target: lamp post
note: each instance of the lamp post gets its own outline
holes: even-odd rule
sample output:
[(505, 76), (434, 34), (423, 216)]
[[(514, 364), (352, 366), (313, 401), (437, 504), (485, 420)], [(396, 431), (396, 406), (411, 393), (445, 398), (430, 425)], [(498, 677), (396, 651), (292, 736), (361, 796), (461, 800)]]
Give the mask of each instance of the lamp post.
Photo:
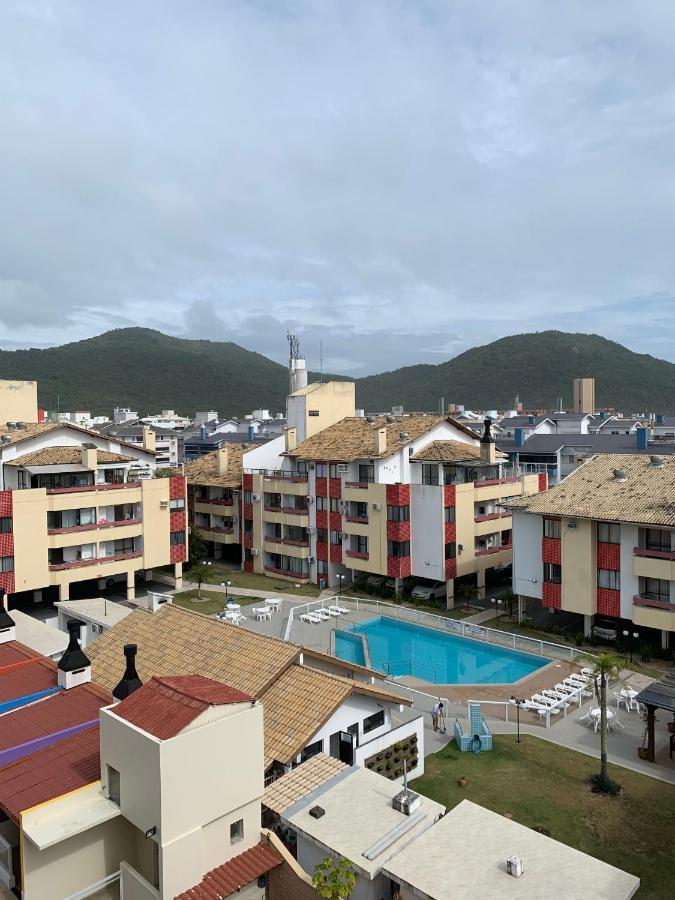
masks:
[(231, 585), (232, 583), (231, 581), (221, 582), (221, 587), (225, 587), (225, 598), (226, 604), (228, 601), (228, 589)]
[(497, 623), (497, 628), (501, 627), (500, 626), (500, 621), (501, 609), (502, 599), (496, 596), (492, 598), (495, 602), (495, 607)]
[(517, 712), (517, 742), (520, 743), (520, 728), (519, 717), (521, 705), (522, 705), (527, 701), (524, 699), (519, 699), (512, 695), (509, 700), (510, 704), (515, 705)]
[(341, 599), (342, 586), (342, 583), (345, 577), (342, 573), (337, 575), (339, 586), (339, 595)]
[(634, 641), (639, 638), (639, 632), (632, 632), (632, 633), (628, 630), (623, 630), (623, 636), (629, 640), (629, 645), (630, 661), (631, 665), (633, 661), (633, 651)]

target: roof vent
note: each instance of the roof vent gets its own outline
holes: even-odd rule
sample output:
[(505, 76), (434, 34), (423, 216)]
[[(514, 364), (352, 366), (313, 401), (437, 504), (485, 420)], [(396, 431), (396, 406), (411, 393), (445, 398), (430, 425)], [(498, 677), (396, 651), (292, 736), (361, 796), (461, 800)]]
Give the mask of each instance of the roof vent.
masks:
[(410, 439), (409, 433), (405, 432), (401, 432), (399, 435), (399, 441), (405, 443), (409, 441)]
[(619, 482), (623, 482), (627, 480), (627, 475), (625, 469), (619, 468), (613, 470), (613, 474), (614, 480)]
[(663, 457), (656, 455), (652, 455), (650, 458), (650, 464), (654, 467), (658, 468), (663, 466)]
[(420, 795), (408, 789), (407, 774), (407, 762), (404, 758), (403, 789), (392, 798), (392, 808), (403, 814), (409, 816), (419, 808), (420, 804)]
[(386, 423), (389, 424), (393, 424), (395, 421), (395, 417), (392, 415), (387, 415), (386, 418)]
[(1, 439), (3, 443), (7, 444), (11, 442), (12, 440), (11, 436), (10, 435), (5, 433), (6, 434), (3, 434)]
[(92, 449), (97, 449), (96, 445), (90, 442), (86, 442), (81, 445), (83, 448), (91, 450)]
[(126, 660), (126, 667), (123, 677), (113, 691), (113, 695), (117, 700), (121, 700), (125, 699), (137, 689), (143, 685), (137, 673), (135, 665), (135, 659), (137, 651), (137, 644), (125, 644), (123, 650)]
[(325, 815), (325, 811), (321, 806), (316, 805), (309, 810), (309, 815), (316, 819), (320, 819)]
[(58, 663), (58, 683), (60, 687), (68, 689), (91, 681), (91, 665), (88, 658), (80, 647), (79, 640), (82, 623), (77, 620), (70, 620), (67, 626), (70, 637), (69, 643)]
[(509, 875), (518, 878), (522, 876), (524, 871), (522, 859), (519, 857), (514, 855), (507, 858), (506, 865), (506, 870)]
[(17, 428), (20, 429), (24, 429), (27, 427), (27, 423), (24, 421), (20, 421), (16, 423)]
[(17, 427), (17, 423), (13, 421), (8, 421), (6, 424), (8, 430), (15, 430)]
[(366, 419), (367, 423), (370, 424), (374, 424), (375, 420), (376, 419), (372, 416), (367, 416)]

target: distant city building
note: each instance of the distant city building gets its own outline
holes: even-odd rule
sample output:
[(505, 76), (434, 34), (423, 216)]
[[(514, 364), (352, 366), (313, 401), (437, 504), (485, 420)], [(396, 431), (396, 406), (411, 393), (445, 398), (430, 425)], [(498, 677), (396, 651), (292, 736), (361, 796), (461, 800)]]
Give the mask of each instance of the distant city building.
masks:
[(595, 399), (595, 378), (575, 378), (573, 382), (573, 412), (580, 414), (592, 414), (596, 412)]

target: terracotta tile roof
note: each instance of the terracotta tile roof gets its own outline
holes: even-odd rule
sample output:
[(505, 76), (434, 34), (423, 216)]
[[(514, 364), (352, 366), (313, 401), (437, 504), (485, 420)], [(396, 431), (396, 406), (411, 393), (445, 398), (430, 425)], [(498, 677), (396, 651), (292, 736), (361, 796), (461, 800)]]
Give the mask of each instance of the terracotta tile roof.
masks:
[(224, 475), (218, 474), (218, 450), (206, 454), (190, 462), (185, 465), (185, 474), (189, 485), (219, 486), (235, 488), (241, 486), (243, 469), (243, 447), (238, 444), (229, 444), (224, 448), (228, 454), (228, 472)]
[[(30, 650), (17, 642), (9, 642), (0, 646), (0, 703), (26, 696), (55, 687), (57, 683), (57, 671), (55, 663)], [(17, 667), (17, 663), (28, 663)]]
[[(65, 428), (74, 431), (83, 436), (87, 435), (100, 439), (105, 436), (96, 430), (87, 429), (69, 422), (44, 422), (40, 423), (28, 423), (25, 428), (9, 430), (6, 423), (0, 423), (0, 437), (7, 434), (10, 439), (6, 444), (10, 445), (18, 443), (48, 432)], [(153, 452), (145, 451), (141, 447), (113, 438), (114, 441), (135, 451), (142, 451), (154, 456)]]
[(24, 662), (30, 659), (39, 659), (43, 658), (40, 654), (18, 641), (13, 640), (0, 645), (0, 674), (3, 668), (19, 662)]
[(278, 814), (282, 813), (292, 805), (331, 779), (341, 771), (348, 768), (347, 764), (323, 753), (319, 753), (270, 784), (265, 790), (262, 800), (263, 806)]
[(251, 701), (250, 696), (221, 683), (199, 675), (187, 675), (172, 677), (154, 677), (114, 707), (113, 713), (148, 733), (162, 740), (174, 737), (211, 706), (223, 705)]
[(208, 872), (200, 883), (177, 896), (174, 900), (222, 900), (282, 863), (282, 857), (272, 848), (259, 843), (235, 857), (226, 863)]
[(99, 726), (97, 725), (1, 768), (0, 769), (0, 808), (18, 824), (20, 812), (100, 780)]
[[(438, 440), (429, 443), (410, 457), (410, 461), (431, 461), (448, 462), (471, 461), (479, 460), (481, 455), (479, 444), (473, 445), (451, 440)], [(497, 450), (496, 457), (502, 459), (505, 455)]]
[[(417, 440), (428, 431), (442, 423), (449, 423), (475, 440), (476, 434), (448, 417), (421, 414), (397, 417), (392, 422), (387, 422), (393, 417), (381, 416), (372, 417), (374, 422), (369, 423), (366, 417), (347, 417), (304, 441), (285, 455), (312, 460), (328, 460), (338, 462), (350, 462), (357, 459), (382, 458), (390, 455), (409, 443)], [(386, 450), (379, 454), (375, 452), (375, 436), (378, 428), (386, 428)], [(404, 432), (408, 434), (409, 440), (402, 444), (399, 435)]]
[[(44, 448), (7, 461), (7, 465), (18, 466), (76, 465), (82, 463), (82, 455), (81, 448), (77, 446), (56, 446)], [(136, 462), (138, 458), (102, 450), (97, 450), (97, 464), (127, 463)]]
[(264, 709), (265, 763), (266, 768), (275, 760), (285, 764), (291, 762), (345, 700), (354, 694), (363, 695), (391, 702), (400, 702), (410, 706), (410, 701), (364, 683), (295, 664), (287, 668), (266, 692), (259, 697)]
[(85, 684), (61, 691), (39, 702), (22, 707), (3, 716), (1, 720), (0, 735), (0, 751), (17, 746), (91, 720), (98, 719), (98, 712), (101, 707), (112, 703), (112, 696), (106, 691), (93, 684)]
[[(574, 518), (582, 518), (669, 527), (675, 527), (675, 456), (662, 456), (660, 466), (654, 466), (649, 456), (628, 454), (600, 454), (590, 459), (548, 491), (514, 501), (508, 505), (517, 508), (523, 508), (529, 513), (557, 515)], [(625, 480), (616, 479), (613, 472), (618, 469), (624, 470)]]
[(300, 654), (300, 647), (236, 626), (221, 622), (171, 604), (166, 604), (154, 614), (141, 609), (135, 611), (105, 632), (95, 641), (87, 646), (87, 654), (92, 664), (93, 680), (112, 691), (124, 671), (123, 645), (135, 642), (138, 646), (136, 665), (139, 676), (144, 682), (153, 676), (199, 674), (229, 685), (256, 698)]

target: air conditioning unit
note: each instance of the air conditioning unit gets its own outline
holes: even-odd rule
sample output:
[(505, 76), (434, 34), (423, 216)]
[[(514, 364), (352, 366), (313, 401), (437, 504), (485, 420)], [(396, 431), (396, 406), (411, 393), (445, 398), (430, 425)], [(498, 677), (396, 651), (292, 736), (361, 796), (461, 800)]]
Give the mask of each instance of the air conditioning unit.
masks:
[(316, 533), (316, 528), (313, 526), (309, 526), (308, 525), (307, 530), (308, 535), (311, 535)]
[(382, 509), (382, 504), (376, 502), (372, 504), (372, 509), (376, 511), (381, 511)]
[(252, 494), (252, 501), (255, 502), (260, 502), (261, 498), (261, 495), (259, 494), (254, 494), (256, 493)]
[(338, 503), (338, 511), (342, 513), (346, 513), (348, 510), (348, 503), (349, 502), (340, 500)]
[(312, 504), (314, 502), (314, 498), (310, 495), (307, 495), (305, 498), (308, 504)]
[(337, 472), (341, 474), (347, 474), (349, 470), (349, 466), (346, 464), (337, 464), (336, 469)]
[(314, 463), (309, 463), (308, 468), (310, 470), (314, 470), (315, 466)]
[(315, 558), (313, 556), (309, 556), (311, 557), (308, 557), (308, 562), (309, 564), (313, 564), (315, 562)]
[(257, 548), (251, 548), (251, 550), (250, 551), (252, 556), (258, 556), (259, 554), (259, 549)]
[(342, 532), (340, 536), (343, 541), (348, 539), (350, 535), (347, 533)]
[(464, 546), (462, 543), (458, 543), (457, 546), (457, 550), (458, 552), (462, 552), (464, 550)]

